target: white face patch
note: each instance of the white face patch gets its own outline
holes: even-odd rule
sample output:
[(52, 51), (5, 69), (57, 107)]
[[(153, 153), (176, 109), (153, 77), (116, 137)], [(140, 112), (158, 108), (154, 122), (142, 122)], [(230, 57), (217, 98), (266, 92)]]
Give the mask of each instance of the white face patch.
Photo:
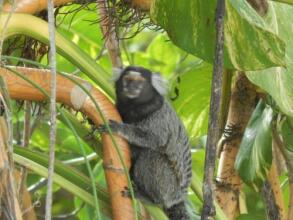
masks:
[(127, 74), (128, 76), (135, 77), (141, 77), (141, 73), (136, 71), (128, 71)]
[(153, 87), (157, 90), (157, 92), (163, 96), (167, 94), (168, 92), (168, 84), (166, 80), (158, 73), (153, 73), (152, 76), (152, 83)]
[(115, 82), (119, 79), (123, 71), (123, 69), (122, 68), (118, 68), (114, 67), (112, 70), (113, 75), (112, 76), (112, 81)]

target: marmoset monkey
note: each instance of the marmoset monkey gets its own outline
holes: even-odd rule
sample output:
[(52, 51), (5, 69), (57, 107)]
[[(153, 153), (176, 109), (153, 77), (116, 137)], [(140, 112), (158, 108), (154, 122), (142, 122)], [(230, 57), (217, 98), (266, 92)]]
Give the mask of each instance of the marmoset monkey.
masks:
[[(141, 67), (129, 66), (118, 73), (115, 81), (117, 101), (117, 108), (122, 117), (123, 123), (112, 121), (109, 122), (109, 126), (114, 133), (126, 139), (130, 144), (132, 156), (132, 165), (130, 169), (130, 176), (133, 182), (135, 191), (135, 196), (139, 199), (160, 205), (171, 220), (185, 220), (190, 219), (187, 213), (185, 201), (192, 174), (191, 161), (191, 153), (189, 147), (189, 140), (183, 125), (176, 113), (168, 102), (164, 97), (167, 91), (166, 84), (159, 74), (153, 73), (149, 70)], [(108, 132), (104, 125), (98, 129), (102, 132)]]

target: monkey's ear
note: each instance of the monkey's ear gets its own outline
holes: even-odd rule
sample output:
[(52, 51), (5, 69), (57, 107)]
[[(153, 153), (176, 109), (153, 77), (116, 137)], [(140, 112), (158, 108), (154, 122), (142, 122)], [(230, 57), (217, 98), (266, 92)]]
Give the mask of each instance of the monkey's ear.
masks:
[(121, 68), (113, 67), (112, 72), (112, 81), (115, 82), (119, 79), (121, 75), (124, 70), (125, 69)]
[(152, 84), (155, 89), (156, 89), (158, 93), (164, 96), (165, 95), (168, 93), (168, 84), (167, 80), (166, 80), (158, 73), (152, 73)]

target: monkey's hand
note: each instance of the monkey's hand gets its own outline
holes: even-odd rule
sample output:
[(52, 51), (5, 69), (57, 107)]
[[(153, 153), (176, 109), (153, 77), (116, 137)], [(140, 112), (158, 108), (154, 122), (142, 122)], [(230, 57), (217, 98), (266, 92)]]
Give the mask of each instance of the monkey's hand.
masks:
[[(121, 125), (122, 124), (118, 122), (113, 120), (109, 120), (110, 121), (108, 123), (109, 127), (113, 133), (117, 133)], [(109, 131), (106, 125), (107, 124), (102, 124), (104, 125), (99, 125), (97, 129), (99, 131), (97, 132), (104, 133), (109, 133)]]
[(121, 196), (124, 197), (131, 198), (131, 194), (130, 189), (126, 186), (125, 185), (124, 190), (121, 191)]

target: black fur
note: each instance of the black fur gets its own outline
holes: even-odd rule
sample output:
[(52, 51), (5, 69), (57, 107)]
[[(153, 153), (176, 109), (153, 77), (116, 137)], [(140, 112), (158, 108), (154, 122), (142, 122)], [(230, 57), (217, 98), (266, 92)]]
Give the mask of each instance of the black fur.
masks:
[[(162, 96), (160, 96), (156, 90), (152, 88), (151, 83), (151, 75), (152, 73), (148, 70), (144, 68), (140, 67), (131, 67), (126, 68), (121, 75), (121, 76), (116, 82), (116, 93), (117, 101), (116, 105), (119, 112), (124, 122), (129, 123), (137, 122), (142, 120), (155, 111), (160, 109), (162, 106), (164, 101)], [(147, 87), (142, 92), (141, 96), (135, 99), (130, 99), (123, 97), (122, 93), (121, 93), (123, 85), (122, 84), (122, 77), (129, 71), (133, 71), (142, 72), (142, 76), (148, 81)]]
[(187, 213), (186, 210), (185, 202), (184, 201), (175, 205), (170, 208), (165, 210), (165, 212), (169, 218), (171, 220), (189, 220), (190, 218)]

